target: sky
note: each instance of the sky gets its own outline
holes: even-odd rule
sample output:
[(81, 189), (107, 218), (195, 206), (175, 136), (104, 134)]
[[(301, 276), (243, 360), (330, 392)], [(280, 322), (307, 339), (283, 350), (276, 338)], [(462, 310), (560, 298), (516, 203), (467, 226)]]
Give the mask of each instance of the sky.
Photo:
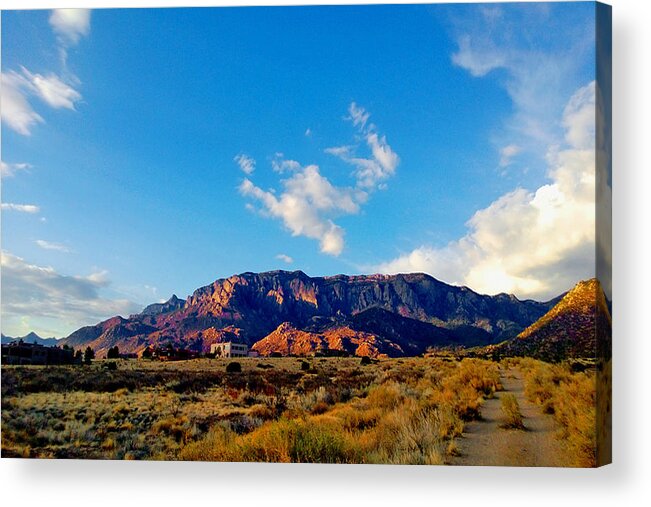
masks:
[(549, 300), (595, 272), (595, 71), (595, 7), (590, 3), (172, 9), (130, 9), (3, 11), (2, 18), (2, 333), (15, 336), (34, 330), (43, 336), (61, 336), (114, 315), (129, 315), (174, 293), (182, 298), (216, 279), (247, 271), (302, 270), (312, 276), (366, 273), (425, 272), (448, 283), (466, 285), (483, 294), (512, 293), (521, 298)]

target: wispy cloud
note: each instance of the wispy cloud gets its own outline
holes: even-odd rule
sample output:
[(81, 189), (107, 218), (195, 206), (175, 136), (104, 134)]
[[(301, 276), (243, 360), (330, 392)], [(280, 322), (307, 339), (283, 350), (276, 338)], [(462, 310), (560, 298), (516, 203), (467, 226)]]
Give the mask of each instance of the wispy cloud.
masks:
[(75, 110), (75, 104), (81, 100), (81, 94), (71, 86), (63, 82), (60, 78), (53, 74), (45, 76), (32, 72), (21, 66), (21, 72), (11, 71), (2, 73), (2, 121), (8, 126), (20, 134), (27, 136), (31, 134), (31, 130), (37, 123), (44, 123), (44, 119), (35, 111), (29, 99), (31, 97), (36, 97), (53, 109), (64, 109)]
[(514, 157), (520, 153), (522, 149), (518, 145), (514, 144), (510, 144), (503, 147), (500, 151), (500, 160), (499, 165), (503, 168), (508, 167), (512, 162)]
[(386, 136), (380, 136), (375, 125), (369, 122), (370, 113), (354, 102), (349, 105), (349, 114), (348, 118), (358, 130), (365, 140), (371, 156), (366, 158), (354, 156), (355, 145), (326, 148), (325, 152), (335, 156), (352, 165), (356, 168), (355, 175), (358, 187), (367, 190), (373, 190), (393, 175), (399, 162), (399, 158), (386, 141)]
[(43, 117), (36, 111), (32, 102), (32, 97), (36, 97), (51, 108), (75, 110), (75, 105), (83, 99), (77, 88), (80, 84), (79, 79), (67, 70), (68, 49), (78, 44), (79, 40), (90, 32), (90, 9), (54, 9), (50, 15), (49, 22), (56, 37), (62, 68), (61, 75), (50, 72), (45, 75), (31, 72), (22, 66), (20, 72), (13, 70), (2, 72), (2, 87), (1, 94), (2, 104), (1, 121), (20, 135), (29, 136), (36, 125), (44, 122)]
[(468, 231), (466, 235), (442, 248), (425, 245), (388, 262), (375, 266), (378, 271), (388, 273), (423, 271), (448, 282), (468, 285), (478, 291), (487, 293), (510, 292), (523, 297), (550, 298), (569, 288), (579, 280), (594, 276), (595, 246), (595, 83), (593, 82), (575, 92), (565, 108), (562, 120), (565, 130), (564, 147), (550, 146), (548, 153), (549, 168), (548, 172), (549, 182), (532, 192), (519, 188), (500, 197), (487, 207), (476, 212), (467, 223)]
[(245, 154), (239, 154), (233, 158), (243, 172), (248, 175), (251, 175), (255, 170), (256, 163), (254, 159), (250, 157)]
[(21, 135), (28, 136), (31, 134), (31, 130), (36, 124), (44, 122), (43, 118), (35, 111), (30, 103), (27, 99), (27, 94), (31, 87), (30, 83), (22, 76), (14, 71), (10, 71), (1, 73), (1, 98), (2, 102), (1, 115), (1, 119), (7, 126)]
[(75, 110), (75, 103), (81, 100), (81, 94), (76, 90), (64, 82), (54, 74), (50, 74), (46, 76), (31, 73), (27, 69), (22, 68), (23, 74), (27, 80), (30, 86), (30, 90), (44, 102), (51, 107), (55, 109), (59, 109), (63, 108), (71, 110)]
[(281, 253), (281, 254), (276, 255), (276, 257), (275, 258), (280, 260), (286, 263), (287, 264), (292, 264), (294, 261), (294, 259), (290, 256)]
[(387, 143), (385, 137), (380, 137), (375, 126), (369, 123), (370, 114), (352, 102), (348, 118), (363, 136), (370, 151), (370, 157), (366, 159), (355, 157), (351, 154), (355, 147), (331, 148), (326, 151), (357, 167), (354, 173), (354, 186), (336, 186), (322, 173), (320, 167), (314, 164), (303, 166), (297, 161), (285, 159), (282, 153), (276, 153), (271, 163), (273, 171), (280, 174), (289, 173), (289, 177), (280, 181), (283, 189), (280, 193), (273, 190), (265, 190), (254, 184), (251, 179), (245, 178), (239, 187), (240, 194), (258, 202), (262, 215), (280, 220), (293, 236), (303, 236), (319, 241), (321, 252), (329, 255), (340, 256), (345, 246), (345, 230), (334, 221), (338, 216), (357, 214), (379, 183), (393, 174), (398, 163), (398, 157)]
[(46, 241), (46, 240), (39, 239), (34, 242), (42, 249), (49, 250), (58, 251), (64, 253), (69, 253), (72, 251), (68, 247), (62, 244), (53, 242)]
[(67, 68), (68, 50), (78, 44), (81, 38), (87, 36), (90, 32), (91, 10), (87, 9), (54, 9), (51, 14), (49, 20), (50, 26), (57, 37), (58, 49), (61, 62), (65, 72), (67, 73)]
[(0, 206), (3, 211), (13, 211), (31, 214), (35, 214), (40, 212), (39, 206), (31, 204), (2, 203)]
[(66, 333), (85, 325), (90, 325), (116, 314), (125, 315), (138, 311), (141, 307), (127, 300), (114, 300), (103, 297), (100, 292), (111, 284), (105, 272), (98, 272), (85, 276), (72, 276), (59, 273), (51, 267), (46, 267), (28, 263), (24, 259), (2, 250), (1, 259), (3, 292), (2, 305), (3, 329), (20, 326), (21, 320), (27, 317), (31, 321), (47, 322), (58, 327), (59, 333)]
[(14, 176), (17, 172), (27, 170), (33, 167), (31, 164), (25, 163), (7, 163), (0, 160), (0, 175), (2, 178)]
[[(589, 61), (589, 52), (594, 50), (594, 22), (589, 16), (575, 20), (565, 20), (563, 16), (550, 16), (550, 6), (529, 4), (525, 8), (523, 4), (480, 6), (466, 12), (462, 19), (458, 19), (455, 28), (458, 48), (451, 57), (453, 63), (479, 78), (500, 71), (498, 82), (504, 88), (513, 102), (514, 114), (506, 121), (504, 133), (496, 134), (497, 149), (517, 144), (521, 151), (531, 152), (542, 157), (548, 145), (560, 142), (563, 134), (557, 122), (567, 98), (576, 88), (581, 76), (577, 62)], [(532, 9), (536, 11), (536, 22), (531, 24)], [(559, 40), (555, 34), (562, 31), (564, 36)]]

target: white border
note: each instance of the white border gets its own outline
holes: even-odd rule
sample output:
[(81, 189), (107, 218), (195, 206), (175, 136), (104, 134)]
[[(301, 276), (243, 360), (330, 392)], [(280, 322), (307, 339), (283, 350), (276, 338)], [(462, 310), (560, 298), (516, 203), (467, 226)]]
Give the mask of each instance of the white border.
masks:
[[(295, 505), (310, 506), (329, 505), (406, 505), (539, 506), (590, 506), (651, 505), (650, 469), (651, 377), (647, 373), (651, 365), (649, 235), (651, 174), (650, 107), (649, 51), (651, 47), (650, 7), (648, 0), (612, 0), (614, 25), (614, 107), (614, 185), (613, 192), (614, 260), (614, 465), (598, 470), (369, 466), (293, 465), (17, 460), (0, 461), (0, 494), (4, 505), (78, 506), (171, 505)], [(324, 2), (287, 0), (279, 2), (271, 0), (214, 2), (210, 0), (185, 2), (170, 0), (105, 1), (79, 0), (0, 0), (1, 9), (69, 7), (252, 5), (347, 4), (354, 2), (338, 0)], [(419, 2), (358, 2), (353, 3), (423, 3)]]

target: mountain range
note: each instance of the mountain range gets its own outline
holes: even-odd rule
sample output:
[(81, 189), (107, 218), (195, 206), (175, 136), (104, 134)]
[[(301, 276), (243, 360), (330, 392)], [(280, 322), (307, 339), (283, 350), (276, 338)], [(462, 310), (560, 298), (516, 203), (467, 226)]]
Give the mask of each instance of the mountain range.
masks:
[(301, 271), (273, 271), (261, 273), (245, 273), (218, 280), (197, 290), (184, 301), (174, 296), (166, 302), (149, 305), (140, 313), (125, 318), (117, 316), (92, 326), (83, 327), (65, 338), (63, 342), (75, 348), (91, 346), (100, 357), (116, 344), (122, 352), (141, 352), (144, 348), (168, 345), (207, 353), (213, 343), (231, 341), (246, 343), (261, 353), (303, 354), (331, 351), (340, 351), (358, 355), (381, 356), (417, 355), (431, 347), (499, 344), (515, 337), (543, 316), (560, 301), (561, 296), (546, 302), (523, 300), (507, 294), (481, 295), (466, 287), (449, 285), (425, 274), (374, 275), (310, 277)]
[(21, 340), (26, 343), (35, 343), (40, 345), (49, 346), (55, 346), (61, 343), (61, 339), (51, 337), (47, 338), (43, 338), (34, 332), (31, 332), (26, 335), (21, 337), (12, 337), (1, 334), (1, 341), (2, 345), (7, 344)]

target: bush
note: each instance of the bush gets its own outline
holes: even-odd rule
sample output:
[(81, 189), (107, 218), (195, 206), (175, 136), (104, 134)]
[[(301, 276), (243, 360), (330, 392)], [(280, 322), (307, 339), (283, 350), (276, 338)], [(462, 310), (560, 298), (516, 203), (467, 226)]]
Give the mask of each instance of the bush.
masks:
[(231, 362), (227, 365), (226, 369), (226, 373), (241, 373), (242, 370), (241, 365), (239, 362)]
[(363, 356), (361, 359), (360, 364), (363, 365), (370, 365), (372, 362), (371, 358), (367, 356)]
[(506, 393), (501, 396), (501, 407), (505, 417), (504, 423), (500, 427), (507, 429), (525, 429), (522, 416), (517, 398), (511, 393)]
[(305, 361), (302, 361), (301, 364), (301, 370), (304, 371), (308, 371), (310, 370), (310, 366), (309, 362)]

